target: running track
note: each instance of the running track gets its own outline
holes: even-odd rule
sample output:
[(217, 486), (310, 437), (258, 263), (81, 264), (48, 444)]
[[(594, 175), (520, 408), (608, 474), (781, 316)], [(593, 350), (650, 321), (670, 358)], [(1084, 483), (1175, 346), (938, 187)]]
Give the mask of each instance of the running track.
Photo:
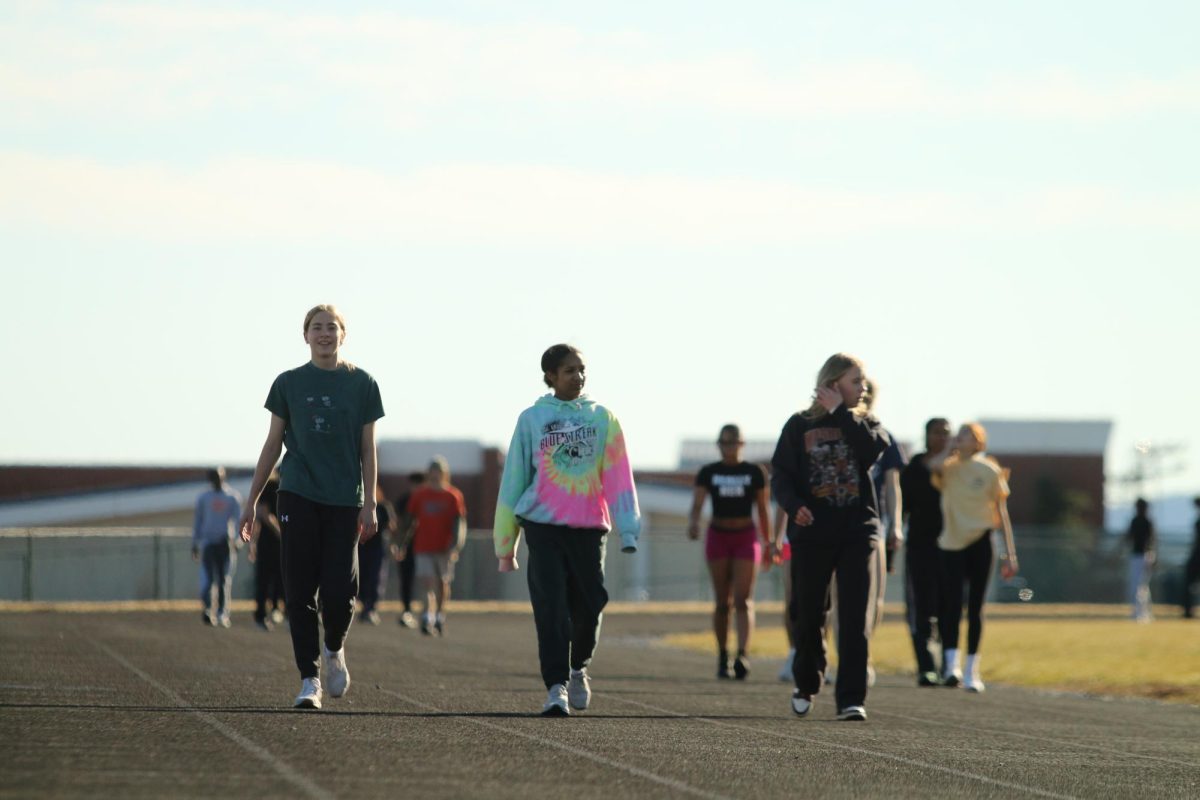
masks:
[(789, 688), (775, 680), (776, 664), (762, 664), (744, 685), (711, 679), (711, 657), (654, 646), (654, 637), (667, 631), (706, 629), (708, 619), (698, 614), (637, 613), (607, 615), (593, 674), (593, 709), (566, 720), (531, 717), (545, 696), (537, 676), (532, 618), (520, 613), (460, 613), (451, 615), (447, 637), (438, 641), (398, 627), (390, 614), (379, 628), (355, 623), (347, 650), (353, 684), (345, 699), (327, 701), (322, 712), (294, 712), (288, 707), (298, 685), (285, 629), (264, 634), (238, 613), (231, 631), (204, 628), (195, 612), (82, 613), (0, 613), (0, 753), (0, 797), (56, 797), (391, 798), (734, 797), (1200, 798), (1200, 709), (1141, 701), (1108, 701), (994, 686), (981, 697), (946, 689), (916, 689), (907, 678), (882, 676), (868, 698), (868, 723), (835, 723), (831, 698), (823, 693), (809, 719), (794, 719), (788, 708)]

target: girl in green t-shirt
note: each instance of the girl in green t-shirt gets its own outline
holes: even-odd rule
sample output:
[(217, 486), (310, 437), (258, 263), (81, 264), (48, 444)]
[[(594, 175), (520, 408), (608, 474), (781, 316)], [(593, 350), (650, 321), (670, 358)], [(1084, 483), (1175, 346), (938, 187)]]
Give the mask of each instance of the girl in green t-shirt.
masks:
[[(281, 529), (284, 582), (295, 659), (303, 684), (294, 704), (297, 708), (320, 708), (322, 699), (321, 662), (331, 697), (342, 697), (350, 683), (343, 645), (352, 620), (358, 588), (357, 544), (377, 534), (375, 492), (363, 493), (363, 487), (377, 486), (377, 466), (374, 424), (384, 414), (378, 387), (371, 375), (338, 357), (346, 332), (345, 320), (333, 305), (318, 305), (305, 316), (303, 332), (311, 353), (311, 361), (276, 377), (264, 406), (272, 413), (269, 433), (261, 452), (241, 520), (241, 536), (248, 542), (255, 522), (257, 503), (266, 481), (283, 450), (277, 512)], [(322, 656), (318, 613), (324, 626), (324, 647)]]

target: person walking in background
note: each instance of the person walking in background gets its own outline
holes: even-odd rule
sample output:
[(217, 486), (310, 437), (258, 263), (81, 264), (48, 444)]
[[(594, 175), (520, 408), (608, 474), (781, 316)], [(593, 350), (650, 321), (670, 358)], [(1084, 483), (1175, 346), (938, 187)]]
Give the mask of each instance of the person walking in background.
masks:
[(1131, 521), (1127, 536), (1130, 549), (1128, 576), (1128, 593), (1132, 609), (1132, 616), (1135, 621), (1144, 623), (1152, 620), (1152, 601), (1150, 585), (1153, 567), (1156, 562), (1156, 539), (1154, 526), (1149, 516), (1149, 504), (1142, 498), (1138, 498), (1135, 503), (1135, 515)]
[(421, 622), (421, 633), (444, 635), (446, 605), (449, 599), (455, 564), (465, 543), (467, 524), (465, 503), (462, 493), (450, 483), (449, 465), (443, 457), (437, 456), (430, 465), (426, 483), (413, 491), (406, 508), (410, 526), (404, 544), (405, 549), (411, 549), (416, 559), (415, 573), (424, 597), (424, 611)]
[[(894, 560), (904, 541), (902, 520), (903, 516), (903, 495), (900, 476), (908, 462), (903, 449), (893, 435), (885, 429), (889, 439), (889, 445), (871, 468), (871, 476), (876, 493), (881, 505), (880, 516), (884, 531), (885, 549), (885, 574), (895, 574)], [(879, 394), (878, 382), (867, 380), (864, 402), (869, 413), (873, 413)], [(877, 626), (882, 620), (883, 591), (879, 595)]]
[(940, 617), (939, 606), (943, 597), (941, 559), (937, 541), (942, 529), (941, 493), (933, 484), (927, 461), (947, 448), (950, 437), (949, 422), (942, 418), (932, 418), (925, 424), (925, 451), (915, 456), (903, 469), (900, 479), (904, 515), (907, 520), (907, 534), (905, 544), (905, 592), (907, 619), (917, 664), (917, 683), (923, 687), (939, 686), (941, 681), (930, 646), (934, 631), (934, 621)]
[[(281, 561), (281, 537), (279, 521), (276, 512), (279, 477), (277, 472), (273, 471), (264, 487), (259, 503), (254, 535), (250, 545), (249, 558), (255, 565), (256, 606), (254, 616), (255, 623), (264, 630), (270, 631), (274, 625), (282, 621), (281, 601), (284, 595)], [(268, 602), (271, 608), (268, 614)]]
[[(741, 681), (749, 675), (748, 649), (754, 624), (753, 598), (758, 566), (765, 552), (759, 540), (768, 545), (767, 556), (774, 557), (769, 547), (772, 542), (766, 472), (762, 465), (747, 463), (741, 459), (745, 443), (738, 425), (728, 424), (721, 428), (718, 439), (721, 460), (706, 465), (697, 473), (687, 535), (693, 540), (699, 539), (700, 517), (706, 497), (711, 499), (712, 514), (705, 540), (705, 554), (715, 596), (713, 627), (719, 654), (717, 678), (731, 678), (728, 646), (729, 616), (731, 608), (736, 612), (737, 651), (732, 674)], [(755, 527), (754, 512), (759, 516)]]
[[(264, 403), (271, 415), (269, 431), (258, 461), (241, 522), (241, 537), (249, 542), (257, 517), (259, 499), (270, 472), (287, 446), (279, 471), (278, 512), (282, 537), (282, 562), (294, 657), (301, 679), (301, 688), (293, 706), (318, 710), (323, 703), (322, 665), (331, 697), (342, 697), (351, 683), (343, 647), (352, 621), (359, 580), (357, 544), (375, 535), (377, 529), (375, 487), (378, 481), (374, 423), (384, 415), (379, 388), (369, 373), (341, 359), (340, 352), (347, 331), (344, 317), (332, 305), (318, 305), (307, 312), (302, 329), (311, 359), (305, 364), (277, 376)], [(322, 651), (320, 620), (324, 627), (324, 647)]]
[(552, 391), (520, 414), (505, 461), (494, 524), (494, 543), (501, 573), (518, 569), (515, 556), (522, 529), (529, 551), (528, 582), (536, 629), (542, 679), (549, 693), (541, 711), (544, 716), (562, 716), (590, 707), (591, 693), (588, 667), (593, 657), (608, 596), (603, 582), (607, 534), (615, 526), (620, 535), (622, 552), (635, 553), (642, 522), (622, 429), (615, 415), (583, 393), (586, 366), (578, 349), (562, 343), (547, 348), (540, 361), (543, 380)]
[[(967, 423), (961, 427), (957, 436), (946, 450), (925, 460), (934, 484), (941, 491), (943, 526), (938, 539), (943, 576), (944, 594), (939, 616), (939, 627), (943, 648), (942, 684), (952, 687), (963, 685), (970, 691), (983, 692), (985, 687), (980, 675), (980, 648), (983, 631), (985, 602), (994, 562), (993, 531), (999, 526), (1003, 529), (1004, 546), (1000, 573), (1007, 579), (1017, 575), (1018, 562), (1006, 500), (1009, 494), (1006, 470), (986, 454), (987, 432), (979, 423)], [(958, 648), (965, 584), (968, 619), (968, 645), (965, 674), (958, 668)]]
[(415, 584), (415, 559), (411, 547), (407, 546), (407, 536), (412, 524), (411, 518), (407, 512), (408, 503), (414, 491), (423, 485), (426, 477), (424, 472), (413, 472), (408, 475), (408, 490), (397, 499), (393, 506), (397, 515), (397, 526), (392, 532), (390, 552), (397, 565), (399, 598), (402, 605), (402, 611), (397, 621), (403, 628), (416, 628), (416, 619), (412, 612), (412, 606)]
[(380, 616), (376, 608), (380, 598), (385, 593), (388, 573), (385, 551), (385, 531), (390, 538), (397, 528), (396, 514), (390, 503), (386, 499), (381, 485), (377, 485), (375, 491), (377, 506), (376, 511), (379, 534), (358, 544), (358, 555), (360, 567), (360, 577), (358, 598), (362, 605), (361, 613), (364, 620), (370, 625), (379, 625)]
[(791, 544), (786, 540), (787, 518), (786, 510), (777, 505), (775, 511), (772, 529), (771, 554), (772, 562), (781, 565), (780, 577), (783, 590), (783, 625), (789, 649), (788, 653), (781, 665), (777, 676), (779, 681), (793, 682), (793, 666), (796, 654), (796, 641), (791, 609), (793, 594), (791, 575)]
[(1194, 532), (1193, 541), (1189, 557), (1184, 567), (1183, 594), (1182, 602), (1183, 616), (1187, 618), (1193, 618), (1195, 584), (1200, 580), (1200, 497), (1196, 497), (1193, 502), (1197, 513), (1197, 517), (1194, 523)]
[[(192, 557), (202, 563), (200, 595), (203, 605), (203, 620), (206, 624), (229, 628), (231, 623), (229, 608), (233, 569), (236, 563), (233, 545), (241, 501), (240, 496), (225, 484), (226, 473), (223, 467), (208, 470), (206, 476), (212, 488), (197, 497), (193, 522)], [(215, 617), (212, 610), (214, 589), (217, 595), (217, 608)]]
[(773, 457), (771, 484), (776, 500), (788, 514), (788, 536), (792, 549), (793, 617), (796, 641), (792, 711), (806, 717), (820, 688), (826, 666), (825, 635), (827, 600), (833, 575), (836, 570), (840, 635), (838, 639), (839, 667), (835, 690), (838, 720), (865, 721), (869, 646), (881, 582), (882, 540), (878, 503), (869, 471), (891, 441), (877, 419), (869, 415), (863, 402), (866, 378), (861, 360), (840, 352), (828, 358), (818, 374), (813, 402), (807, 410), (794, 414), (784, 426)]

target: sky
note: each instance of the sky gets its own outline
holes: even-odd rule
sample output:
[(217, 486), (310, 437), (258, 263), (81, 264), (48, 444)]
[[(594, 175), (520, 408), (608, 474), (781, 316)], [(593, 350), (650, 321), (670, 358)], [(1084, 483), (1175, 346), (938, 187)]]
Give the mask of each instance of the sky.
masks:
[(919, 444), (925, 418), (1110, 419), (1109, 477), (1129, 471), (1136, 441), (1182, 446), (1158, 492), (1200, 492), (1200, 441), (1187, 413), (1200, 403), (1196, 308), (1200, 238), (1200, 51), (1194, 46), (1200, 7), (1191, 2), (1103, 3), (777, 2), (534, 3), (449, 1), (400, 3), (5, 3), (0, 14), (0, 270), (7, 327), (0, 463), (254, 463), (269, 424), (263, 401), (275, 375), (308, 360), (300, 329), (307, 308), (330, 301), (348, 318), (344, 356), (377, 377), (385, 404), (379, 437), (468, 438), (505, 446), (518, 413), (543, 391), (537, 362), (547, 345), (568, 340), (586, 353), (590, 394), (620, 416), (636, 468), (673, 466), (682, 438), (708, 437), (733, 420), (752, 438), (771, 438), (808, 398), (820, 363), (837, 350), (859, 355), (880, 386), (879, 417), (899, 438)]

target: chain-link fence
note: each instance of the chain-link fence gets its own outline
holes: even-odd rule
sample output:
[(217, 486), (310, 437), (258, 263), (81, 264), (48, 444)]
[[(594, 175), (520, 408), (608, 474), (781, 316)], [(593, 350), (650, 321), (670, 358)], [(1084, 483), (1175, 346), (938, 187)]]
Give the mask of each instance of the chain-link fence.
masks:
[[(198, 596), (199, 566), (191, 557), (190, 530), (181, 528), (121, 529), (0, 529), (0, 600), (68, 601), (166, 599), (192, 598)], [(991, 599), (1002, 602), (1031, 598), (1033, 602), (1126, 603), (1127, 546), (1121, 536), (1084, 528), (1021, 527), (1015, 531), (1022, 573), (1009, 582), (995, 576)], [(646, 531), (637, 554), (620, 554), (618, 536), (609, 537), (606, 561), (607, 584), (612, 600), (653, 601), (710, 600), (712, 595), (701, 542), (688, 540), (682, 527), (661, 527)], [(489, 531), (471, 531), (458, 564), (453, 593), (455, 598), (475, 600), (527, 600), (525, 573), (498, 574)], [(1182, 599), (1185, 565), (1190, 547), (1184, 539), (1162, 536), (1151, 589), (1156, 603), (1178, 603)], [(253, 566), (244, 547), (238, 551), (233, 593), (236, 599), (254, 598)], [(760, 575), (756, 595), (759, 600), (782, 600), (782, 571), (778, 566)], [(896, 573), (888, 578), (887, 600), (895, 602), (903, 600), (903, 558), (898, 558)], [(386, 599), (398, 598), (397, 567), (389, 558)], [(523, 544), (517, 561), (525, 562)]]

